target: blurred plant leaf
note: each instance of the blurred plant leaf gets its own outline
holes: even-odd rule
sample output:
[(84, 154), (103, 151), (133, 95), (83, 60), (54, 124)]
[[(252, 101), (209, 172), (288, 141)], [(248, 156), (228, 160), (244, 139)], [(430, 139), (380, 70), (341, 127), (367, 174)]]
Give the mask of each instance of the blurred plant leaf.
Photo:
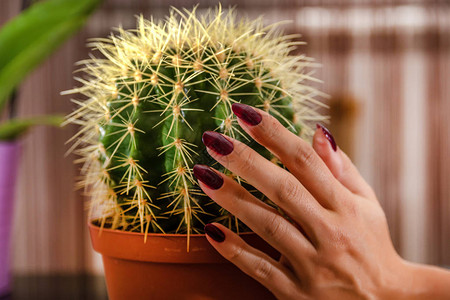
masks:
[(102, 0), (48, 0), (48, 1), (36, 3), (9, 22), (1, 29), (0, 34), (0, 112), (5, 105), (9, 96), (13, 90), (24, 78), (31, 71), (78, 29), (83, 25), (89, 15), (97, 6)]
[(64, 116), (54, 115), (45, 116), (33, 117), (21, 119), (13, 119), (1, 124), (0, 125), (0, 141), (6, 141), (13, 140), (17, 138), (21, 135), (25, 133), (31, 127), (37, 125), (45, 125), (60, 126), (64, 120)]

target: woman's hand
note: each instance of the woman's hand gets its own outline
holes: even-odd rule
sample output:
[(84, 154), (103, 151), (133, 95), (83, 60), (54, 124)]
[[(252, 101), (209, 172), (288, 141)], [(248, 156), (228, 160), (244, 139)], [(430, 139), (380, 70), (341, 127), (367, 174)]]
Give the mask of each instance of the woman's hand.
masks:
[(206, 166), (196, 165), (193, 169), (201, 187), (206, 194), (220, 205), (232, 213), (281, 253), (281, 259), (277, 261), (245, 243), (239, 236), (220, 224), (209, 224), (204, 228), (209, 240), (219, 253), (264, 285), (279, 299), (400, 299), (404, 297), (425, 295), (428, 291), (427, 286), (418, 277), (423, 268), (403, 261), (395, 251), (391, 242), (385, 216), (371, 188), (364, 180), (349, 159), (336, 145), (332, 136), (324, 127), (318, 126), (314, 136), (313, 147), (283, 127), (275, 118), (264, 112), (242, 104), (233, 104), (233, 109), (241, 126), (251, 137), (271, 151), (286, 167), (288, 171), (267, 160), (243, 143), (215, 132), (204, 132), (203, 140), (210, 155), (220, 163), (263, 193), (283, 210), (293, 222), (288, 221), (279, 212), (256, 198), (231, 178)]

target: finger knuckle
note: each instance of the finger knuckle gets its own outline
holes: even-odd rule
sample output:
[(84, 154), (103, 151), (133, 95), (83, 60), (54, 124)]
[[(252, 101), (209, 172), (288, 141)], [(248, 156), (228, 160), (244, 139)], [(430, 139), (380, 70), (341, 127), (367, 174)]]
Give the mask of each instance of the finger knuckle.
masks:
[(260, 281), (269, 281), (272, 276), (273, 272), (273, 266), (269, 262), (262, 258), (259, 258), (254, 269), (254, 278)]
[(338, 227), (336, 227), (335, 230), (333, 230), (331, 237), (331, 239), (336, 246), (336, 247), (341, 248), (345, 248), (350, 242), (349, 232)]
[(300, 142), (296, 147), (295, 151), (294, 152), (294, 161), (296, 166), (302, 168), (309, 168), (313, 166), (316, 160), (315, 153), (313, 149), (308, 145), (303, 144), (305, 143)]
[(283, 227), (283, 223), (282, 223), (279, 215), (274, 213), (269, 216), (266, 221), (264, 225), (264, 235), (268, 238), (272, 240), (276, 239), (280, 236), (282, 235)]
[(248, 195), (248, 191), (243, 188), (237, 188), (232, 194), (229, 210), (231, 211), (235, 211), (239, 206), (239, 204), (243, 203), (243, 202), (246, 198)]
[(316, 230), (324, 237), (324, 241), (329, 241), (333, 239), (334, 237), (338, 235), (339, 227), (337, 220), (331, 215), (329, 215), (322, 219), (318, 219), (315, 225)]
[(277, 196), (276, 194), (277, 200), (277, 204), (281, 206), (286, 203), (298, 198), (302, 197), (304, 192), (303, 192), (302, 188), (297, 180), (294, 180), (293, 178), (287, 177), (289, 178), (285, 178), (281, 179), (278, 185)]
[(246, 197), (248, 193), (248, 191), (247, 190), (243, 188), (238, 188), (240, 189), (237, 189), (234, 195), (236, 201), (243, 201)]
[(345, 219), (355, 221), (363, 219), (362, 210), (362, 204), (364, 203), (360, 197), (353, 194), (349, 191), (344, 189), (334, 189), (329, 192), (331, 201), (332, 201), (338, 205), (335, 210), (342, 213), (347, 218)]
[(330, 253), (334, 253), (335, 257), (340, 257), (338, 256), (342, 254), (347, 252), (352, 242), (350, 229), (349, 231), (348, 228), (341, 228), (343, 227), (338, 225), (331, 222), (325, 225), (322, 225), (323, 232), (323, 236), (326, 236), (326, 243), (325, 241), (326, 246), (321, 250)]
[(244, 248), (242, 247), (234, 247), (226, 257), (228, 260), (234, 262), (240, 260), (242, 256)]
[(328, 203), (336, 204), (337, 205), (341, 206), (345, 206), (350, 202), (349, 195), (343, 194), (342, 189), (333, 184), (328, 185), (323, 191), (328, 195)]
[(347, 201), (344, 202), (345, 205), (342, 205), (343, 210), (345, 210), (345, 214), (347, 217), (348, 218), (352, 220), (360, 220), (361, 218), (360, 212), (359, 205), (360, 204), (355, 201), (352, 201), (353, 199), (350, 200), (346, 199)]
[(271, 141), (275, 139), (280, 133), (279, 122), (273, 117), (271, 117), (267, 119), (267, 124), (265, 127), (263, 132), (260, 132), (258, 138), (264, 141)]
[(240, 159), (241, 163), (239, 164), (239, 168), (240, 168), (242, 172), (248, 173), (252, 173), (255, 169), (255, 157), (254, 153), (249, 149), (251, 148), (244, 148), (239, 154)]
[(338, 173), (336, 177), (340, 182), (342, 180), (346, 177), (344, 176), (348, 176), (348, 174), (350, 174), (355, 173), (352, 171), (354, 171), (351, 163), (349, 161), (348, 163), (344, 163), (342, 167), (341, 172)]

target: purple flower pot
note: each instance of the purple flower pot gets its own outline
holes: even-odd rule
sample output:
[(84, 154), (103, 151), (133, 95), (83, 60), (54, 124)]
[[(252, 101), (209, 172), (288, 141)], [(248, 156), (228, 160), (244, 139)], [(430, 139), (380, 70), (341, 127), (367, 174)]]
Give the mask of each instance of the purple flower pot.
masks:
[(10, 243), (13, 212), (14, 193), (20, 148), (18, 142), (6, 142), (0, 141), (0, 297), (10, 292)]

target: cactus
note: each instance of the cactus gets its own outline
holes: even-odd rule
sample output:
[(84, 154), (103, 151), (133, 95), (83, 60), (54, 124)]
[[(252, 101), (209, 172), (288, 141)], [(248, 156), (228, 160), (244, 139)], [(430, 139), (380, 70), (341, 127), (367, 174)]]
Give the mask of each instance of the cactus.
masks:
[[(67, 123), (80, 124), (80, 130), (73, 138), (72, 150), (81, 157), (75, 161), (82, 164), (83, 180), (79, 183), (89, 193), (91, 214), (102, 227), (145, 233), (145, 240), (148, 233), (202, 233), (204, 224), (213, 221), (222, 223), (237, 231), (248, 231), (245, 225), (214, 203), (201, 191), (193, 177), (192, 167), (197, 163), (214, 164), (201, 142), (202, 133), (207, 130), (217, 131), (249, 144), (251, 140), (240, 128), (231, 110), (232, 103), (239, 102), (261, 108), (277, 118), (288, 128), (304, 137), (310, 137), (313, 131), (307, 123), (324, 119), (315, 110), (322, 104), (314, 98), (320, 93), (303, 82), (313, 79), (306, 71), (314, 62), (304, 56), (289, 56), (289, 52), (300, 42), (291, 41), (294, 36), (284, 36), (277, 25), (265, 27), (261, 18), (256, 20), (238, 19), (233, 9), (225, 12), (219, 7), (198, 17), (195, 10), (182, 12), (172, 7), (170, 16), (164, 21), (156, 22), (138, 17), (136, 30), (118, 29), (118, 34), (91, 41), (90, 46), (101, 53), (102, 58), (94, 57), (81, 62), (85, 76), (77, 79), (82, 85), (66, 93), (84, 95), (83, 100), (72, 100), (80, 107), (67, 117)], [(263, 201), (269, 201), (241, 179), (215, 163), (216, 168), (233, 177)], [(266, 149), (253, 142), (252, 147), (267, 158), (276, 161)]]

